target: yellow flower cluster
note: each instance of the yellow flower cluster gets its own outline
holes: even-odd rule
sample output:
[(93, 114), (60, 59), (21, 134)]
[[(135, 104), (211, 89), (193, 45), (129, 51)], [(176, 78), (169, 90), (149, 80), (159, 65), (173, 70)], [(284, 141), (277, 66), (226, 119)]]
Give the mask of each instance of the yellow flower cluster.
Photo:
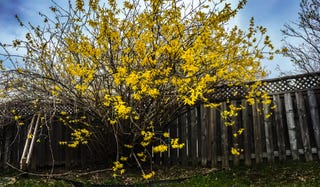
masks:
[(128, 159), (128, 157), (121, 156), (120, 159), (122, 161), (127, 161)]
[(244, 108), (240, 106), (241, 107), (237, 107), (232, 104), (229, 104), (229, 110), (225, 110), (221, 112), (221, 117), (224, 119), (232, 119), (233, 117), (237, 117), (238, 115), (238, 111), (242, 110)]
[(70, 147), (74, 148), (78, 146), (80, 144), (86, 144), (88, 143), (87, 139), (89, 138), (92, 133), (90, 132), (86, 129), (75, 129), (73, 133), (71, 133), (71, 137), (72, 141), (70, 142), (73, 142), (66, 145), (69, 147)]
[(147, 157), (146, 154), (143, 152), (139, 152), (141, 153), (137, 153), (137, 155), (140, 159), (142, 162), (146, 162), (147, 160), (146, 161)]
[(168, 132), (164, 132), (163, 135), (164, 138), (169, 138), (169, 133)]
[(183, 143), (180, 144), (178, 143), (179, 139), (177, 138), (173, 138), (175, 139), (171, 139), (171, 147), (174, 149), (182, 149), (183, 148), (185, 144)]
[(13, 118), (17, 123), (18, 124), (21, 126), (25, 124), (23, 123), (25, 122), (21, 121), (21, 117), (23, 116), (16, 114), (16, 110), (12, 109), (14, 110), (11, 111), (14, 116), (13, 117)]
[(232, 147), (231, 150), (231, 154), (234, 155), (240, 155), (240, 152), (244, 151), (242, 150), (244, 149), (240, 149)]
[(237, 137), (243, 133), (244, 129), (245, 128), (240, 128), (237, 132), (233, 133), (233, 137), (237, 138)]
[(154, 137), (154, 133), (149, 131), (141, 131), (141, 135), (143, 136), (143, 140), (140, 144), (144, 147), (148, 146), (151, 142), (152, 138)]
[(133, 148), (133, 145), (125, 144), (124, 143), (124, 147), (129, 148), (129, 149)]
[(153, 171), (147, 174), (142, 174), (142, 177), (146, 180), (147, 180), (151, 178), (155, 175), (155, 172)]
[(153, 146), (153, 150), (155, 153), (160, 152), (164, 152), (168, 150), (168, 146), (166, 145), (159, 145), (154, 147)]
[[(131, 107), (127, 106), (126, 107), (126, 102), (123, 101), (121, 97), (122, 96), (116, 95), (118, 96), (112, 96), (108, 94), (105, 94), (104, 99), (104, 105), (108, 107), (109, 106), (113, 105), (115, 110), (117, 113), (117, 118), (122, 119), (127, 119), (129, 116), (132, 110)], [(117, 119), (111, 120), (111, 117), (110, 120), (109, 120), (111, 124), (115, 124), (116, 120)]]
[(117, 177), (119, 173), (121, 175), (125, 173), (125, 169), (122, 167), (124, 167), (123, 164), (118, 161), (114, 161), (116, 162), (113, 162), (113, 168), (112, 166), (113, 173), (114, 171), (113, 177)]
[(119, 170), (123, 168), (123, 164), (118, 161), (116, 161), (112, 163), (115, 165), (112, 167), (113, 172), (114, 171), (115, 171)]

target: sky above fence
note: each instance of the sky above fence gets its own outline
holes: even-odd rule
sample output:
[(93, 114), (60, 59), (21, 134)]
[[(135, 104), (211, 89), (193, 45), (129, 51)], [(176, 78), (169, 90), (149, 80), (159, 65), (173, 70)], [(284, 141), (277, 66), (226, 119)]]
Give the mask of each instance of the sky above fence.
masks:
[[(292, 21), (296, 21), (298, 18), (299, 0), (248, 0), (248, 2), (244, 9), (240, 11), (236, 18), (230, 22), (244, 29), (248, 26), (250, 17), (254, 17), (257, 25), (267, 26), (268, 32), (276, 48), (282, 46), (281, 38), (282, 39), (281, 29), (284, 29), (283, 25)], [(0, 35), (0, 42), (6, 43), (18, 38), (23, 38), (26, 32), (19, 27), (15, 17), (16, 13), (25, 23), (29, 21), (34, 24), (41, 24), (42, 19), (38, 15), (39, 12), (48, 13), (49, 8), (53, 3), (49, 0), (0, 0), (0, 24), (1, 28)], [(292, 71), (293, 69), (289, 59), (281, 56), (282, 55), (278, 55), (271, 61), (264, 61), (262, 64), (270, 74), (269, 77), (276, 77), (280, 75), (277, 67), (279, 67), (281, 71)], [(67, 0), (56, 0), (57, 3), (63, 6), (67, 5)], [(235, 4), (238, 0), (227, 0), (230, 2)]]

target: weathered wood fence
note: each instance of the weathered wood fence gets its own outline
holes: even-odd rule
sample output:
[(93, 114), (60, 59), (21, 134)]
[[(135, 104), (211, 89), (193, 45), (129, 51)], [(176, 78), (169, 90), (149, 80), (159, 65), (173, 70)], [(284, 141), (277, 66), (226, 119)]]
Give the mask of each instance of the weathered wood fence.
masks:
[[(317, 73), (313, 74), (294, 76), (277, 79), (267, 80), (261, 90), (268, 91), (272, 99), (273, 105), (278, 106), (273, 110), (268, 106), (261, 104), (249, 105), (245, 99), (241, 99), (241, 94), (244, 94), (241, 88), (225, 86), (218, 89), (214, 99), (218, 101), (223, 101), (222, 105), (216, 109), (206, 108), (202, 105), (199, 105), (193, 109), (179, 116), (170, 126), (170, 136), (179, 137), (186, 145), (182, 150), (170, 149), (167, 153), (157, 154), (154, 155), (156, 162), (160, 164), (170, 164), (197, 165), (217, 167), (227, 167), (240, 164), (251, 165), (257, 163), (299, 159), (308, 161), (315, 160), (320, 158), (320, 125), (319, 114), (320, 92), (320, 75)], [(245, 106), (245, 110), (239, 111), (238, 117), (234, 118), (235, 122), (234, 126), (225, 126), (224, 122), (219, 113), (227, 108), (227, 99), (234, 104)], [(240, 150), (240, 155), (234, 155), (230, 153), (232, 148)], [(236, 137), (234, 135), (240, 128), (244, 128), (243, 134)], [(240, 96), (235, 97), (231, 94), (235, 92), (240, 92)], [(272, 111), (273, 115), (268, 118), (263, 117)]]
[[(158, 153), (153, 155), (156, 164), (171, 165), (200, 165), (214, 167), (227, 167), (240, 164), (251, 165), (257, 163), (299, 159), (308, 161), (320, 159), (320, 116), (319, 112), (320, 96), (320, 73), (315, 73), (268, 80), (259, 89), (266, 91), (270, 94), (272, 101), (277, 107), (273, 110), (268, 106), (260, 104), (249, 105), (243, 97), (245, 92), (241, 87), (235, 87), (223, 86), (216, 89), (216, 93), (212, 99), (222, 103), (221, 107), (215, 109), (205, 108), (202, 104), (180, 115), (172, 123), (169, 130), (171, 137), (179, 137), (181, 142), (185, 142), (185, 147), (179, 150), (171, 149), (165, 153)], [(77, 149), (70, 149), (57, 143), (71, 134), (69, 129), (59, 124), (45, 128), (40, 128), (41, 141), (36, 144), (31, 162), (33, 168), (51, 165), (62, 165), (68, 167), (76, 165), (84, 165), (99, 163), (99, 161), (105, 162), (107, 158), (102, 158), (86, 146), (81, 146)], [(6, 125), (5, 121), (0, 121), (0, 168), (9, 163), (18, 167), (28, 132), (28, 126)], [(247, 107), (235, 118), (235, 125), (229, 127), (224, 125), (224, 121), (219, 114), (228, 106), (227, 100), (231, 103)], [(231, 155), (231, 148), (235, 148), (240, 151), (240, 155)], [(235, 138), (233, 134), (243, 127), (243, 133)], [(264, 115), (270, 112), (274, 113), (271, 117), (266, 119)], [(112, 151), (112, 146), (109, 150), (104, 150), (108, 153)], [(112, 141), (112, 136), (106, 142)], [(238, 92), (237, 97), (232, 94)], [(97, 146), (93, 141), (92, 146)]]

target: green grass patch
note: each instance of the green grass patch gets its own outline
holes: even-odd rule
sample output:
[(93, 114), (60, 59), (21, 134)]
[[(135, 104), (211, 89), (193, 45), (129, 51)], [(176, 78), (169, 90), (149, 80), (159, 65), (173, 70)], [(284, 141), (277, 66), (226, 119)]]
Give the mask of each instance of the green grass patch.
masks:
[(311, 162), (307, 163), (297, 162), (290, 162), (284, 164), (260, 165), (253, 167), (242, 167), (236, 168), (229, 170), (222, 170), (204, 175), (199, 175), (186, 180), (179, 184), (172, 184), (166, 186), (178, 186), (176, 187), (188, 186), (192, 187), (193, 186), (213, 187), (246, 186), (320, 186), (320, 162)]

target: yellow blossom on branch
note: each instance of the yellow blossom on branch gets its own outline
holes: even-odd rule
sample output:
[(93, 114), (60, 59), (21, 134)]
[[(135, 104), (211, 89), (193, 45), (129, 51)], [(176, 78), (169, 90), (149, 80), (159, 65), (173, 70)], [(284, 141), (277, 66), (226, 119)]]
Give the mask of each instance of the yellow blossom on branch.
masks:
[(147, 180), (151, 178), (155, 175), (155, 172), (153, 171), (147, 174), (142, 174), (142, 177), (146, 180)]
[(168, 146), (166, 145), (159, 145), (154, 147), (153, 146), (153, 150), (155, 153), (160, 152), (164, 152), (168, 150)]

